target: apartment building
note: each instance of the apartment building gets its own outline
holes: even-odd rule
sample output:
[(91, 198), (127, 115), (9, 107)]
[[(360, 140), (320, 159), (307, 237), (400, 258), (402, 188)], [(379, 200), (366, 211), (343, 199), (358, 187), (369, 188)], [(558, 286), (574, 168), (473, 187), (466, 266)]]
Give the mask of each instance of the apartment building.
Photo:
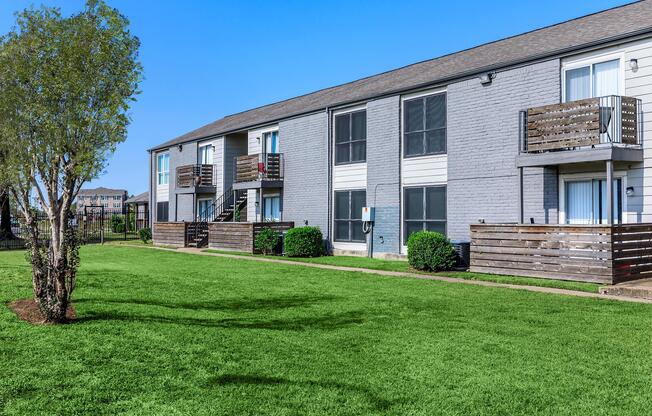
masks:
[(127, 191), (123, 189), (113, 189), (102, 187), (90, 189), (81, 189), (78, 194), (76, 201), (78, 212), (84, 211), (85, 207), (102, 207), (107, 211), (123, 213), (125, 208), (125, 202), (128, 197)]
[[(405, 256), (408, 236), (419, 229), (439, 231), (456, 241), (471, 241), (480, 224), (547, 225), (592, 227), (652, 223), (652, 150), (650, 142), (652, 109), (652, 2), (644, 1), (604, 11), (284, 101), (230, 115), (150, 149), (150, 201), (153, 225), (159, 223), (280, 222), (320, 227), (333, 253), (364, 254), (371, 242), (376, 256)], [(509, 265), (522, 259), (497, 264), (484, 251), (476, 256), (476, 270), (508, 272)], [(373, 239), (369, 242), (362, 229), (361, 208), (375, 207)], [(580, 273), (585, 265), (566, 259)]]

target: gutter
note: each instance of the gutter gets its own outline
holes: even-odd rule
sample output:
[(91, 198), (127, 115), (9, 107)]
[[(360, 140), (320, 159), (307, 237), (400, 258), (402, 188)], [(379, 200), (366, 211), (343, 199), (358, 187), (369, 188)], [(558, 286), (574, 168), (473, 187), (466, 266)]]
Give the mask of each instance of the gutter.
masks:
[[(318, 113), (335, 107), (344, 106), (367, 101), (385, 98), (389, 96), (405, 94), (418, 91), (424, 89), (437, 87), (475, 77), (482, 73), (517, 68), (556, 57), (560, 59), (583, 50), (588, 51), (598, 48), (613, 46), (608, 44), (622, 42), (623, 40), (634, 41), (652, 33), (651, 27), (595, 41), (580, 45), (569, 47), (546, 53), (531, 56), (527, 58), (477, 68), (452, 76), (426, 82), (407, 88), (401, 88), (370, 96), (334, 104), (307, 111), (269, 120), (259, 123), (205, 136), (201, 136), (176, 143), (150, 148), (149, 152), (166, 148), (176, 145), (223, 136), (269, 124), (276, 123), (280, 121)], [(387, 72), (397, 71), (399, 68)], [(287, 99), (291, 100), (300, 96)], [(243, 111), (244, 112), (251, 111), (252, 109)], [(310, 95), (316, 91), (305, 95)], [(372, 77), (380, 74), (370, 76)]]

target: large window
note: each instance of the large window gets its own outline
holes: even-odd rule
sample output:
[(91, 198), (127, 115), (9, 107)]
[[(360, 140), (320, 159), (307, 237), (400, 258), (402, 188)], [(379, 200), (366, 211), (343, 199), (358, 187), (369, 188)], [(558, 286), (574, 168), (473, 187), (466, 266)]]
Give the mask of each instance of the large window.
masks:
[(169, 185), (169, 154), (167, 153), (157, 155), (157, 181), (158, 185)]
[[(608, 224), (607, 211), (607, 192), (606, 187), (607, 183), (605, 179), (588, 179), (584, 180), (565, 181), (565, 222), (568, 224)], [(613, 184), (613, 209), (614, 223), (621, 223), (623, 211), (622, 179), (614, 179)]]
[(438, 154), (446, 153), (446, 93), (426, 96), (412, 99), (404, 101), (404, 153), (405, 157)]
[(404, 189), (404, 244), (406, 244), (409, 237), (412, 233), (423, 230), (434, 231), (446, 234), (446, 186), (430, 186), (428, 187), (412, 187)]
[(565, 79), (564, 97), (566, 102), (595, 97), (599, 97), (619, 94), (620, 76), (620, 61), (617, 59), (568, 69), (564, 71)]
[(362, 223), (361, 219), (362, 213), (362, 209), (365, 205), (366, 201), (366, 190), (355, 190), (351, 191), (335, 191), (335, 241), (364, 242), (365, 236), (362, 230)]
[(159, 222), (167, 222), (169, 217), (169, 202), (165, 201), (167, 202), (157, 202), (156, 209), (157, 207), (156, 216), (156, 220)]
[(263, 208), (264, 212), (263, 219), (266, 222), (277, 222), (281, 220), (280, 195), (274, 195), (272, 196), (264, 196), (263, 201)]
[(214, 149), (212, 144), (207, 144), (209, 145), (200, 146), (198, 150), (198, 160), (199, 164), (213, 164), (213, 157)]
[(362, 162), (366, 161), (366, 110), (343, 114), (335, 116), (335, 153), (336, 155), (335, 160), (336, 164), (340, 164)]
[(269, 132), (263, 133), (263, 149), (265, 154), (274, 154), (279, 153), (279, 140), (278, 131)]

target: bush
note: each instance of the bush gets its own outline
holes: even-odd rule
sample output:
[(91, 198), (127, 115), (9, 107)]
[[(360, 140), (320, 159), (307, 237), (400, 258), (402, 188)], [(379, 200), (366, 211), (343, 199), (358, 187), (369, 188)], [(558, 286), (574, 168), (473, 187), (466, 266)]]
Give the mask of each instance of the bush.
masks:
[(124, 233), (125, 229), (125, 222), (124, 217), (120, 215), (114, 214), (111, 218), (110, 223), (112, 232), (115, 233)]
[(152, 233), (150, 228), (143, 228), (138, 231), (139, 237), (143, 243), (146, 243), (152, 239)]
[(285, 236), (284, 242), (285, 254), (289, 257), (318, 257), (324, 255), (323, 235), (318, 227), (306, 226), (289, 229)]
[(415, 269), (425, 271), (435, 271), (450, 270), (456, 263), (456, 254), (453, 246), (449, 240), (441, 233), (428, 231), (420, 231), (411, 235), (408, 240), (408, 258), (410, 266)]
[(280, 237), (278, 232), (268, 227), (264, 227), (258, 234), (255, 239), (255, 248), (263, 254), (268, 255), (274, 253), (274, 252), (280, 241)]

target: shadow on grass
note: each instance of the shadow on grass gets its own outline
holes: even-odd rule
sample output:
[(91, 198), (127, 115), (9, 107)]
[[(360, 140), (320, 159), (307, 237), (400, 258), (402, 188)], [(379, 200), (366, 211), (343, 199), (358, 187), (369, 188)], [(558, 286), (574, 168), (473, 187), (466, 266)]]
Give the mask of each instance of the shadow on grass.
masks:
[(173, 309), (200, 310), (209, 311), (259, 311), (292, 308), (315, 305), (320, 302), (331, 301), (338, 299), (336, 296), (322, 295), (292, 295), (290, 296), (269, 297), (261, 298), (227, 299), (217, 299), (213, 301), (179, 302), (164, 301), (153, 299), (137, 299), (133, 298), (123, 299), (94, 299), (90, 298), (86, 299), (75, 299), (74, 304), (91, 303), (101, 303), (127, 305), (137, 305), (152, 306)]
[(210, 383), (218, 386), (241, 385), (270, 386), (278, 385), (297, 386), (304, 388), (313, 388), (315, 387), (340, 391), (361, 395), (377, 410), (386, 411), (396, 403), (383, 398), (367, 388), (338, 382), (328, 381), (297, 381), (283, 378), (255, 375), (233, 374), (226, 374), (211, 379)]
[(136, 323), (155, 323), (218, 328), (237, 329), (258, 329), (284, 331), (325, 330), (334, 330), (364, 323), (365, 321), (362, 311), (352, 311), (344, 313), (321, 316), (308, 316), (297, 318), (261, 320), (257, 319), (239, 319), (235, 318), (217, 319), (210, 319), (133, 314), (129, 315), (113, 312), (89, 313), (77, 318), (74, 322), (78, 324), (96, 321), (120, 321)]

